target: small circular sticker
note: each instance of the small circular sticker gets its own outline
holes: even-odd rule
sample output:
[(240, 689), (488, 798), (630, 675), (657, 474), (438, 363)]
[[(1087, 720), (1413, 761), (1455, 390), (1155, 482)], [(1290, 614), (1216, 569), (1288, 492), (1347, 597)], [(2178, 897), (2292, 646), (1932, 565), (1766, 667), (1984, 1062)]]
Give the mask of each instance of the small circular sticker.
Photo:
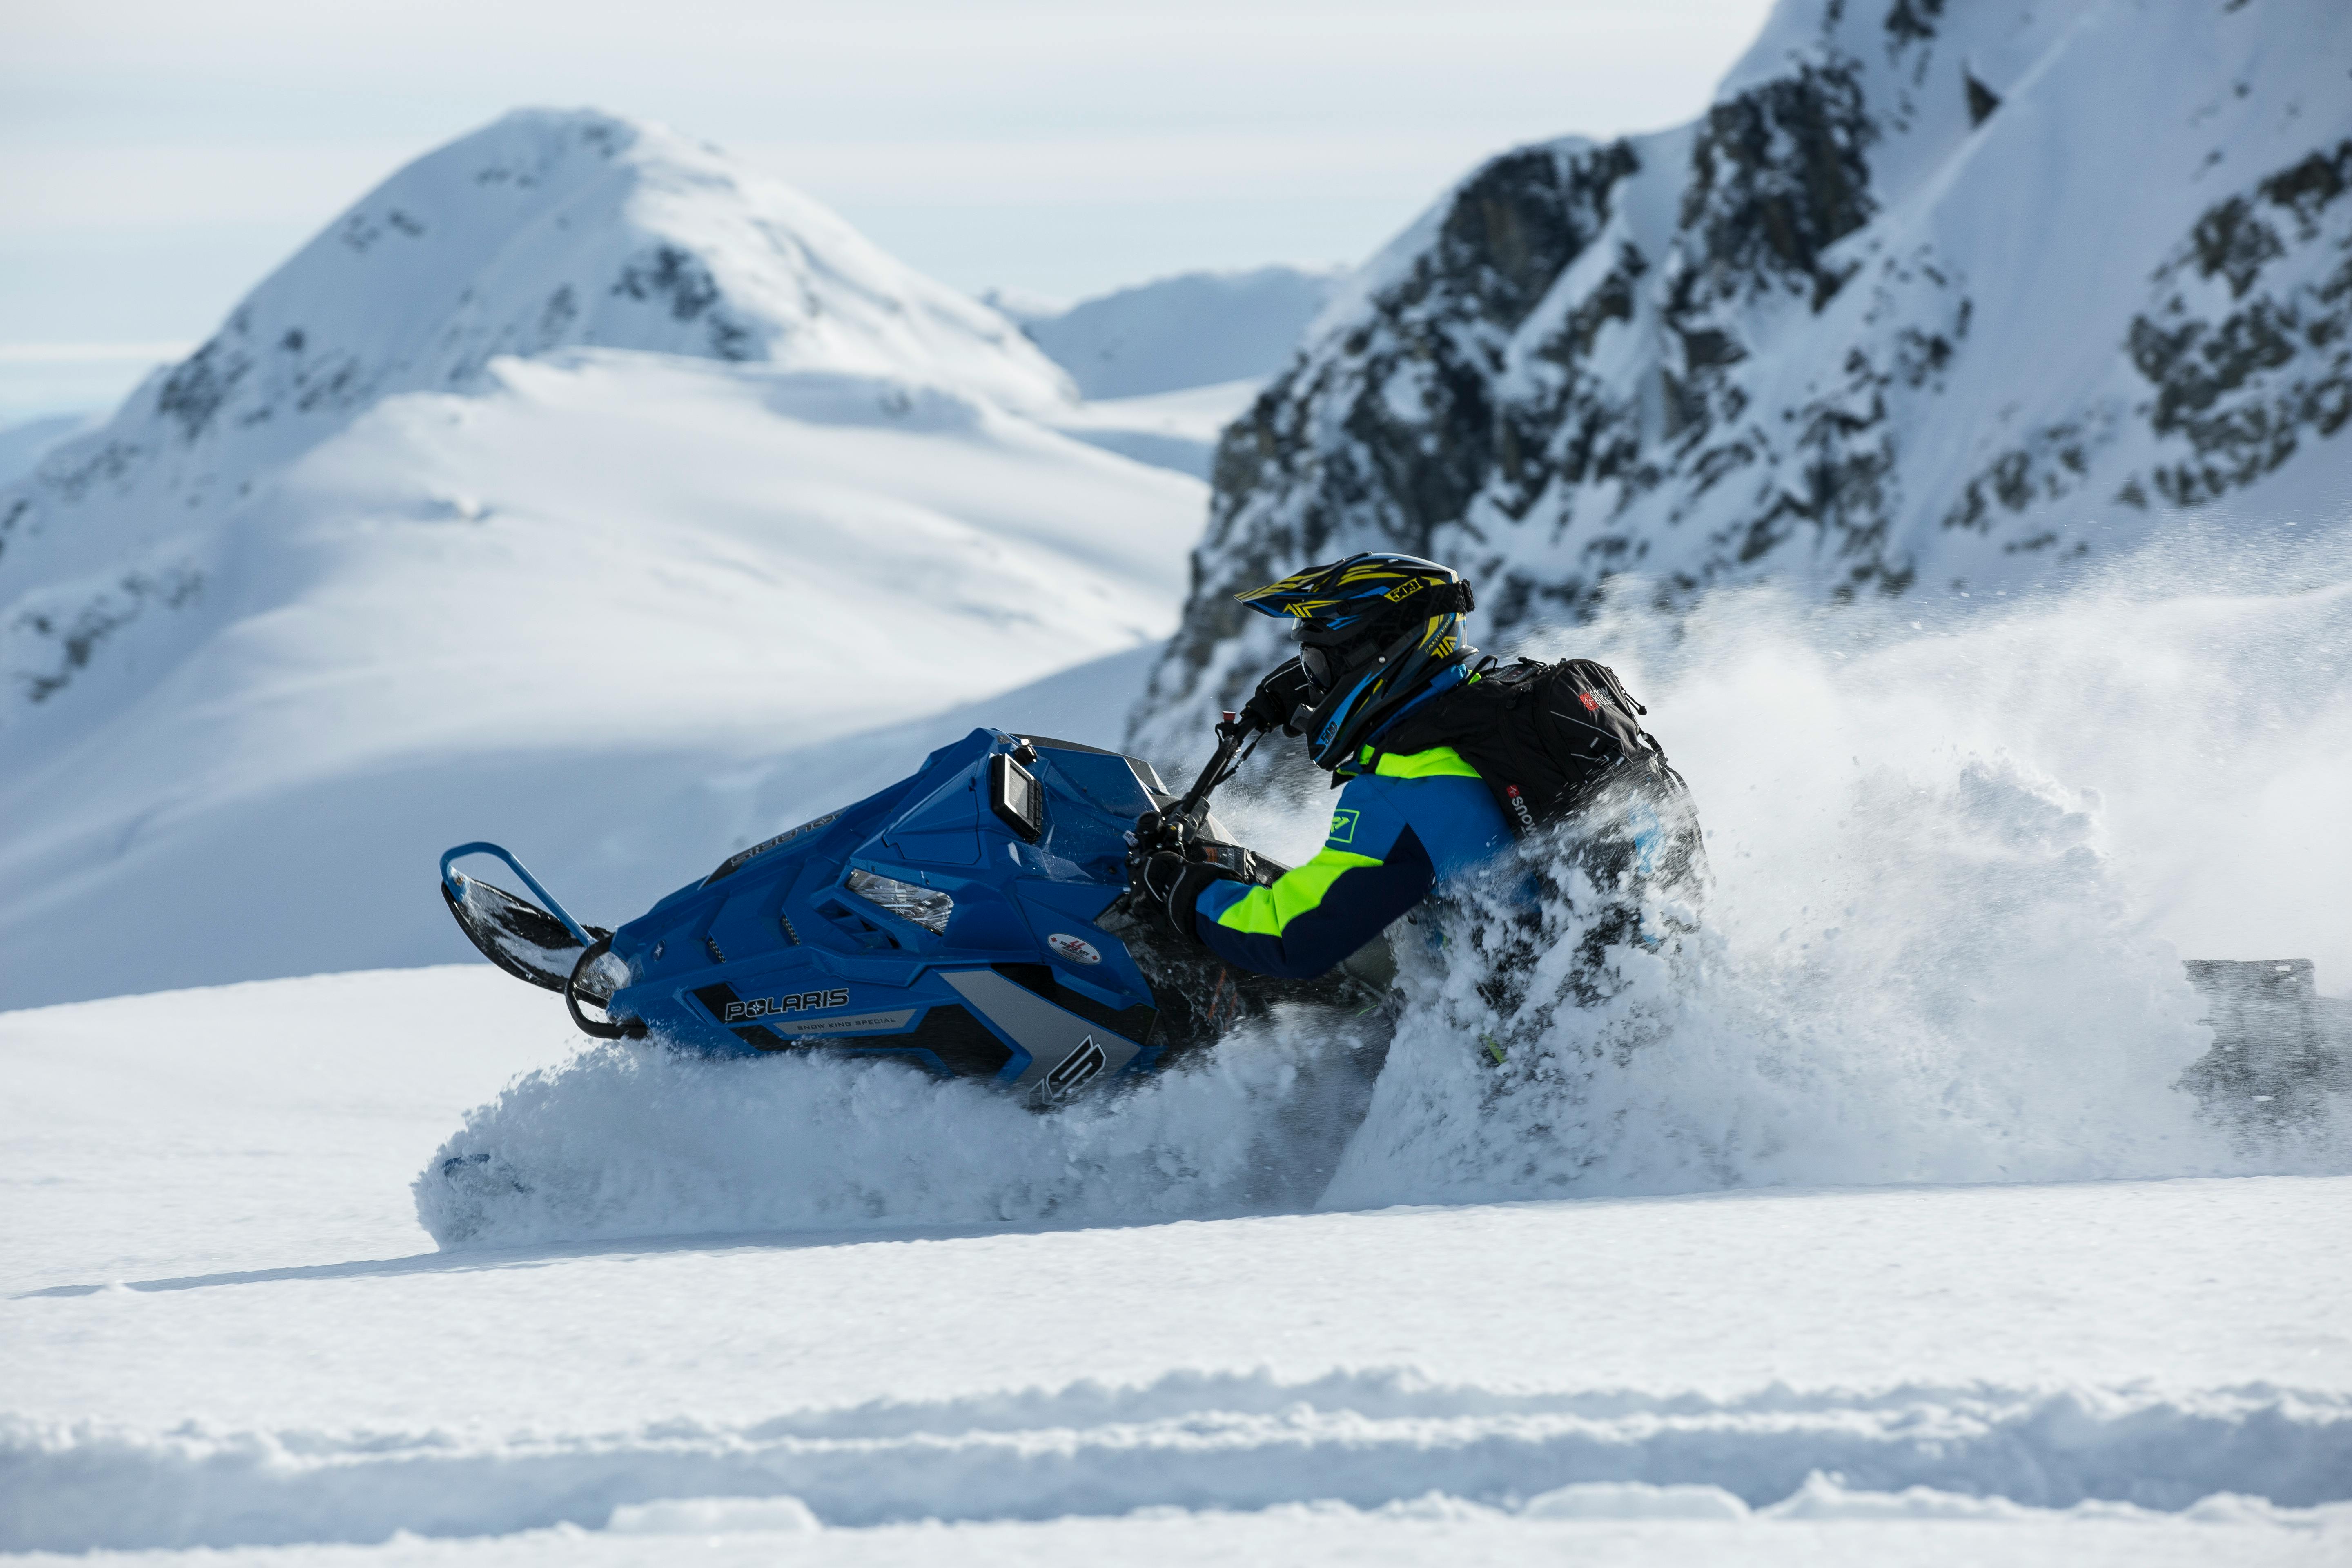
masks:
[(1101, 962), (1101, 953), (1096, 947), (1083, 939), (1066, 933), (1052, 933), (1046, 939), (1046, 944), (1054, 952), (1074, 963), (1091, 965)]

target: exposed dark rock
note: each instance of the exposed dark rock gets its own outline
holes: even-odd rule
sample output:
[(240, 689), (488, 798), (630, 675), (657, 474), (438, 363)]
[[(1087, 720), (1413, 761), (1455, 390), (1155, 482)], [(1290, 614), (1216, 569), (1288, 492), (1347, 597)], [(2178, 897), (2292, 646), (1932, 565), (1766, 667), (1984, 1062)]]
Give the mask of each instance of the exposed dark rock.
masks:
[(2316, 151), (2294, 165), (2263, 180), (2258, 188), (2263, 199), (2291, 213), (2297, 218), (2299, 236), (2307, 240), (2317, 237), (2320, 214), (2352, 185), (2352, 140), (2332, 149)]
[[(2209, 207), (2152, 279), (2160, 302), (2134, 319), (2122, 347), (2153, 395), (2137, 410), (2155, 434), (2182, 442), (2185, 456), (2124, 481), (2115, 499), (2144, 510), (2153, 491), (2176, 507), (2200, 506), (2278, 469), (2311, 438), (2332, 437), (2352, 417), (2352, 203), (2332, 205), (2352, 184), (2352, 142), (2317, 152)], [(1962, 485), (1943, 526), (1992, 531), (1996, 503), (2014, 513), (2068, 496), (2089, 476), (2088, 452), (2113, 433), (2094, 422), (2053, 425), (2000, 455)], [(2308, 266), (2293, 272), (2303, 281), (2273, 289), (2263, 280), (2274, 267), (2308, 247), (2339, 254), (2341, 259), (2314, 279)], [(2193, 296), (2199, 284), (2220, 284), (2228, 308), (2202, 312)], [(2013, 552), (2042, 548), (2044, 541), (2030, 540), (2004, 546)]]
[[(352, 407), (366, 400), (373, 387), (373, 378), (367, 375), (365, 368), (354, 356), (341, 353), (299, 374), (295, 380), (295, 406), (307, 413), (324, 409)], [(266, 405), (255, 411), (260, 417), (268, 418), (270, 411)]]
[(1885, 26), (1897, 47), (1928, 40), (1936, 36), (1935, 21), (1940, 17), (1943, 8), (1943, 0), (1895, 0), (1885, 17)]
[(1817, 310), (1846, 279), (1823, 265), (1822, 252), (1867, 221), (1872, 210), (1864, 151), (1876, 134), (1850, 68), (1807, 66), (1792, 75), (1711, 107), (1694, 148), (1691, 179), (1684, 196), (1680, 226), (1693, 241), (1670, 285), (1672, 306), (1678, 313), (1802, 279)]
[(2234, 197), (2212, 208), (2201, 216), (2189, 237), (2200, 274), (2208, 278), (2220, 274), (2227, 279), (2233, 297), (2243, 297), (2264, 264), (2284, 255), (2285, 250), (2275, 230), (2255, 215), (2253, 204), (2244, 197)]
[(562, 342), (579, 314), (579, 305), (572, 284), (566, 283), (558, 287), (551, 295), (539, 319), (537, 329), (541, 347), (551, 347)]
[(56, 666), (43, 672), (16, 671), (29, 701), (38, 704), (66, 687), (89, 665), (99, 645), (153, 607), (180, 610), (200, 597), (204, 575), (191, 567), (180, 566), (155, 575), (142, 571), (127, 574), (110, 590), (81, 605), (68, 620), (52, 611), (33, 609), (19, 616), (16, 627), (53, 642), (57, 649)]
[(704, 319), (712, 352), (717, 358), (737, 362), (752, 358), (758, 351), (758, 334), (725, 310), (722, 292), (708, 266), (694, 254), (676, 246), (661, 245), (646, 256), (628, 262), (610, 291), (614, 295), (659, 303), (666, 302), (673, 318), (682, 322)]
[[(2146, 417), (2156, 433), (2181, 440), (2188, 451), (2149, 475), (2150, 486), (2176, 506), (2199, 505), (2276, 470), (2309, 438), (2334, 437), (2352, 416), (2352, 202), (2336, 205), (2352, 184), (2352, 140), (2319, 150), (2208, 209), (2156, 277), (2163, 302), (2133, 321), (2126, 345), (2132, 364), (2153, 389)], [(2276, 263), (2309, 247), (2338, 258), (2322, 272), (2301, 268), (2275, 287), (2266, 280)], [(2191, 279), (2226, 283), (2227, 307), (2207, 314), (2192, 298)]]
[(628, 262), (612, 289), (614, 294), (641, 300), (666, 300), (675, 319), (690, 322), (719, 301), (721, 292), (707, 266), (698, 258), (678, 247), (665, 245), (655, 247), (649, 255)]
[(140, 445), (117, 437), (106, 439), (74, 461), (59, 466), (45, 464), (40, 477), (68, 501), (79, 500), (100, 481), (122, 479), (131, 474), (145, 453)]
[(1998, 110), (2001, 102), (2000, 97), (1970, 72), (1963, 69), (1964, 91), (1972, 126), (1980, 126)]
[(223, 335), (214, 338), (175, 368), (157, 393), (157, 413), (175, 420), (190, 441), (203, 434), (253, 367), (249, 357)]
[[(1370, 302), (1370, 319), (1334, 358), (1303, 360), (1275, 383), (1222, 437), (1212, 471), (1216, 488), (1207, 538), (1195, 558), (1192, 611), (1179, 637), (1196, 660), (1240, 627), (1230, 594), (1267, 574), (1273, 560), (1323, 552), (1342, 531), (1405, 551), (1427, 551), (1433, 528), (1460, 520), (1475, 497), (1491, 489), (1505, 508), (1529, 502), (1555, 470), (1559, 457), (1548, 450), (1559, 409), (1510, 405), (1493, 387), (1512, 339), (1609, 221), (1611, 191), (1637, 166), (1631, 148), (1617, 143), (1573, 150), (1531, 149), (1492, 161), (1458, 190), (1428, 251)], [(1632, 316), (1632, 280), (1648, 265), (1626, 247), (1601, 284), (1531, 351), (1573, 380), (1572, 367), (1605, 323)], [(1586, 466), (1607, 456), (1595, 437), (1571, 448), (1571, 460)], [(1293, 502), (1277, 520), (1251, 505), (1268, 496)], [(1205, 560), (1220, 563), (1212, 581), (1202, 573)]]

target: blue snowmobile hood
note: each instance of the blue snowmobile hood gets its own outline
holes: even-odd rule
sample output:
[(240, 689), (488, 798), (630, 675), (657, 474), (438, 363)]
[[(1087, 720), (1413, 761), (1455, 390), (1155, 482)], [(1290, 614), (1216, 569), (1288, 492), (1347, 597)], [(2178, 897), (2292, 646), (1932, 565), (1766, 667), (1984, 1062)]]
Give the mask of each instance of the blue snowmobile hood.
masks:
[(629, 975), (606, 1009), (679, 1043), (750, 1055), (825, 1042), (902, 1056), (933, 1070), (1029, 1088), (1066, 1066), (1062, 1090), (1096, 1076), (1147, 1069), (1155, 1063), (1153, 993), (1124, 943), (1095, 923), (1126, 886), (1126, 835), (1138, 816), (1165, 803), (1167, 792), (1148, 764), (1091, 747), (981, 729), (934, 753), (907, 780), (730, 856), (705, 879), (677, 890), (613, 933), (610, 952)]

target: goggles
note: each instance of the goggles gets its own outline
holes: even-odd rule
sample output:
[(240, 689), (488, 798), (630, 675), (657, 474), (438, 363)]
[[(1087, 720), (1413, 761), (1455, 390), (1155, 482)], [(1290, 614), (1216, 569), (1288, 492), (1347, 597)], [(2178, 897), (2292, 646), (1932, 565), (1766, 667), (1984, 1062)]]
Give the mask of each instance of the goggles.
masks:
[(1302, 671), (1310, 684), (1319, 690), (1328, 691), (1336, 683), (1339, 666), (1329, 648), (1318, 646), (1308, 646), (1301, 649), (1299, 656)]

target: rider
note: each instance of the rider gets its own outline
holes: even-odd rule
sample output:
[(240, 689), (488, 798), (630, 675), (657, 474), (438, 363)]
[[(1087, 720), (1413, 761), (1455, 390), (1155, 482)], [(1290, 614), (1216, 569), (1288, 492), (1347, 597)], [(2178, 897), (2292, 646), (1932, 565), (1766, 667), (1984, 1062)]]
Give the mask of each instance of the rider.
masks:
[(1144, 819), (1136, 877), (1144, 892), (1163, 907), (1176, 931), (1236, 965), (1283, 978), (1317, 976), (1343, 960), (1424, 899), (1437, 883), (1482, 863), (1512, 838), (1511, 828), (1483, 775), (1451, 744), (1387, 752), (1379, 744), (1409, 712), (1423, 713), (1477, 679), (1461, 637), (1462, 615), (1475, 606), (1470, 584), (1451, 568), (1401, 553), (1365, 553), (1301, 572), (1236, 597), (1254, 611), (1291, 620), (1301, 653), (1266, 676), (1244, 711), (1256, 728), (1306, 735), (1310, 760), (1343, 784), (1325, 845), (1311, 859), (1263, 885), (1171, 844), (1157, 816)]

